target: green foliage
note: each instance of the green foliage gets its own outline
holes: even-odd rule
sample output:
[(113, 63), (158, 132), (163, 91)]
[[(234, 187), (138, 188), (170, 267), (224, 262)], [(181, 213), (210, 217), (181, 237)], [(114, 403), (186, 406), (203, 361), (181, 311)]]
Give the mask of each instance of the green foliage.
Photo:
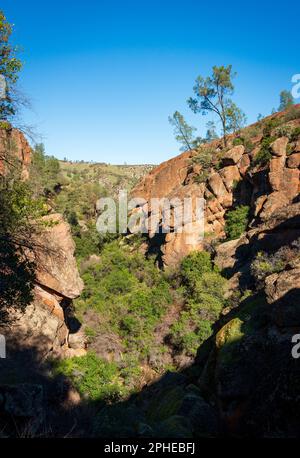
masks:
[(227, 131), (230, 132), (236, 133), (245, 126), (247, 119), (245, 114), (234, 102), (230, 101), (231, 102), (227, 102), (226, 110), (225, 112), (227, 120)]
[(174, 131), (175, 137), (178, 142), (182, 144), (182, 150), (191, 150), (194, 146), (194, 138), (193, 134), (196, 128), (188, 125), (183, 116), (177, 110), (169, 119), (170, 124), (174, 127)]
[(198, 348), (212, 333), (212, 324), (217, 320), (225, 302), (224, 295), (226, 285), (226, 281), (212, 264), (209, 253), (205, 252), (194, 252), (189, 255), (181, 262), (180, 273), (182, 281), (185, 286), (185, 294), (187, 298), (186, 305), (177, 322), (172, 325), (171, 332), (171, 340), (174, 346), (180, 351), (184, 351), (186, 354), (194, 356)]
[[(104, 173), (101, 168), (90, 164), (68, 164), (60, 163), (60, 180), (62, 185), (55, 197), (54, 205), (56, 210), (64, 214), (65, 218), (69, 221), (75, 231), (74, 236), (81, 231), (79, 223), (81, 221), (95, 226), (96, 210), (96, 203), (99, 198), (107, 196), (107, 191), (104, 186), (99, 183), (102, 173)], [(110, 180), (117, 182), (118, 177), (114, 174)], [(105, 181), (104, 178), (100, 181)]]
[(271, 143), (276, 139), (273, 137), (269, 137), (271, 138), (266, 138), (262, 140), (261, 145), (261, 147), (254, 160), (254, 165), (259, 165), (263, 166), (269, 163), (269, 162), (272, 157), (272, 155), (270, 151), (270, 147)]
[(210, 170), (215, 164), (215, 149), (210, 147), (207, 145), (201, 145), (198, 149), (198, 153), (197, 155), (193, 157), (192, 161), (193, 163), (201, 165), (201, 169), (198, 175), (194, 178), (195, 182), (200, 183), (205, 182), (207, 179), (209, 175)]
[(196, 83), (193, 89), (195, 96), (188, 99), (188, 105), (194, 113), (200, 113), (204, 115), (210, 113), (216, 114), (222, 123), (223, 136), (225, 148), (227, 145), (226, 135), (231, 131), (236, 131), (244, 124), (245, 116), (239, 108), (233, 102), (229, 97), (233, 94), (234, 88), (232, 80), (235, 75), (232, 71), (232, 66), (230, 65), (226, 67), (222, 66), (218, 67), (214, 66), (212, 70), (212, 75), (206, 78), (200, 76), (196, 79)]
[(44, 213), (44, 207), (41, 201), (33, 199), (30, 188), (26, 182), (20, 180), (21, 170), (13, 165), (7, 167), (5, 177), (0, 177), (0, 288), (1, 292), (0, 297), (0, 313), (2, 313), (1, 319), (5, 318), (8, 307), (12, 306), (16, 306), (23, 309), (29, 303), (32, 298), (31, 292), (35, 278), (35, 266), (33, 261), (28, 258), (27, 248), (34, 250), (34, 244), (32, 236), (40, 229), (40, 218)]
[(243, 132), (243, 136), (239, 136), (235, 138), (234, 139), (232, 145), (233, 143), (233, 146), (243, 145), (245, 147), (245, 151), (246, 153), (250, 153), (254, 148), (254, 145), (251, 140), (249, 134)]
[(290, 139), (292, 134), (293, 129), (292, 126), (288, 125), (282, 125), (278, 127), (277, 127), (274, 132), (274, 136), (278, 138), (284, 136)]
[(5, 97), (0, 97), (0, 117), (1, 121), (6, 121), (12, 119), (16, 113), (20, 101), (18, 100), (15, 88), (22, 65), (21, 61), (17, 57), (17, 48), (10, 44), (10, 39), (12, 32), (13, 26), (7, 21), (3, 11), (0, 11), (0, 73), (5, 79), (6, 86), (5, 91)]
[(77, 216), (75, 212), (74, 212), (69, 215), (67, 220), (71, 226), (73, 236), (76, 246), (75, 255), (79, 263), (94, 254), (99, 255), (104, 245), (118, 238), (118, 234), (101, 234), (96, 230), (94, 222), (87, 222), (83, 231), (78, 222)]
[(35, 196), (48, 196), (54, 193), (56, 189), (61, 183), (62, 177), (60, 173), (60, 166), (59, 161), (55, 158), (51, 156), (47, 156), (45, 153), (45, 149), (43, 144), (37, 144), (34, 149), (32, 153), (32, 160), (30, 170), (30, 182)]
[(280, 252), (276, 253), (277, 254), (270, 255), (264, 252), (258, 252), (255, 258), (251, 264), (251, 272), (258, 284), (263, 280), (269, 275), (273, 273), (279, 272), (284, 269), (286, 263), (284, 261), (283, 257), (280, 256)]
[(284, 121), (287, 122), (294, 120), (299, 119), (300, 119), (300, 108), (297, 106), (293, 105), (288, 108), (286, 114), (285, 112)]
[(282, 121), (283, 120), (278, 117), (274, 117), (270, 119), (268, 119), (264, 122), (263, 129), (263, 136), (264, 138), (268, 138), (272, 136), (272, 134), (273, 130), (279, 126), (282, 122)]
[(198, 279), (200, 277), (205, 273), (212, 271), (212, 262), (209, 253), (202, 251), (204, 252), (194, 252), (190, 254), (182, 260), (180, 269), (180, 273), (183, 283), (187, 286), (189, 290), (193, 290)]
[(284, 90), (280, 92), (280, 104), (278, 108), (278, 111), (283, 111), (287, 109), (293, 105), (294, 104), (294, 100), (292, 95), (290, 91)]
[(291, 261), (294, 262), (300, 258), (299, 252), (300, 244), (300, 237), (288, 245), (284, 246), (279, 249), (274, 253), (269, 253), (262, 251), (258, 252), (251, 264), (251, 272), (256, 282), (257, 286), (263, 286), (265, 278), (273, 273), (279, 272), (287, 268), (287, 266)]
[(152, 260), (145, 260), (143, 256), (137, 253), (131, 253), (125, 247), (121, 247), (117, 240), (104, 245), (98, 264), (89, 266), (82, 275), (85, 285), (85, 289), (81, 297), (77, 302), (77, 308), (85, 310), (92, 308), (98, 313), (105, 329), (113, 330), (121, 339), (128, 352), (133, 351), (137, 352), (143, 360), (151, 351), (154, 327), (165, 312), (172, 299), (170, 290), (170, 286), (154, 264)]
[(53, 372), (55, 376), (60, 375), (68, 377), (72, 382), (75, 387), (82, 395), (87, 396), (92, 400), (97, 401), (117, 401), (124, 393), (124, 388), (121, 383), (120, 374), (116, 364), (112, 362), (107, 362), (97, 357), (93, 352), (89, 352), (85, 356), (53, 361)]
[(234, 137), (233, 143), (232, 141), (233, 146), (243, 145), (244, 143), (242, 138), (240, 137), (236, 137), (235, 139)]
[(300, 127), (296, 127), (296, 129), (295, 127), (291, 133), (291, 136), (290, 137), (291, 141), (297, 141), (300, 136)]
[(22, 255), (22, 250), (18, 250), (14, 244), (14, 241), (7, 235), (0, 234), (0, 272), (6, 272), (6, 275), (1, 274), (0, 279), (0, 289), (1, 293), (0, 298), (0, 323), (9, 319), (9, 307), (17, 307), (23, 310), (31, 301), (33, 297), (32, 291), (34, 286), (34, 282), (36, 278), (35, 273), (35, 264)]
[(226, 213), (226, 219), (225, 230), (227, 237), (227, 239), (231, 240), (239, 238), (245, 231), (247, 227), (249, 219), (249, 213), (250, 209), (249, 206), (242, 205), (235, 208), (235, 209), (231, 210)]
[(205, 183), (209, 176), (209, 174), (208, 170), (201, 170), (194, 178), (195, 183), (202, 184), (200, 183)]

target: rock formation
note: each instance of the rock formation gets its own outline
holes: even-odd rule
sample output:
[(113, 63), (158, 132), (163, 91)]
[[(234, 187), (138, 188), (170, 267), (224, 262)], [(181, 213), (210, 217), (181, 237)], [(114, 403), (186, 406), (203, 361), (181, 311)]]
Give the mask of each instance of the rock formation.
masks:
[[(80, 295), (83, 288), (83, 283), (79, 275), (74, 255), (75, 247), (69, 226), (60, 214), (50, 214), (43, 217), (42, 228), (36, 234), (31, 235), (31, 243), (34, 248), (27, 251), (27, 257), (36, 263), (36, 282), (34, 290), (34, 301), (27, 306), (24, 313), (17, 310), (10, 312), (11, 322), (7, 328), (2, 326), (1, 331), (7, 338), (7, 348), (9, 353), (10, 344), (13, 348), (16, 343), (24, 348), (35, 347), (39, 354), (43, 358), (51, 353), (62, 356), (80, 355), (85, 353), (84, 335), (79, 331), (80, 327), (73, 315), (72, 300)], [(31, 148), (22, 133), (16, 129), (1, 129), (0, 134), (0, 172), (5, 173), (6, 160), (18, 160), (21, 165), (23, 179), (28, 179), (31, 159)]]
[(0, 175), (4, 173), (6, 165), (3, 157), (10, 158), (12, 157), (17, 159), (21, 165), (22, 169), (22, 175), (24, 179), (27, 179), (29, 175), (29, 168), (31, 160), (31, 149), (23, 134), (17, 129), (11, 128), (7, 129), (0, 129)]
[[(200, 249), (213, 239), (221, 239), (224, 235), (225, 215), (228, 210), (237, 205), (247, 205), (251, 206), (252, 226), (261, 220), (266, 221), (270, 219), (275, 211), (293, 202), (299, 194), (300, 188), (299, 173), (299, 140), (291, 142), (284, 136), (279, 136), (270, 146), (271, 159), (267, 165), (256, 163), (256, 156), (262, 146), (262, 135), (257, 135), (252, 141), (251, 151), (246, 150), (243, 145), (234, 146), (224, 151), (220, 151), (221, 144), (215, 141), (209, 147), (214, 148), (215, 162), (211, 167), (207, 177), (199, 184), (197, 178), (203, 169), (201, 165), (192, 160), (198, 155), (196, 151), (186, 152), (158, 166), (142, 179), (132, 192), (132, 197), (141, 197), (149, 203), (151, 198), (183, 199), (185, 197), (203, 197), (206, 202), (204, 225), (204, 239), (200, 240), (196, 236), (198, 229), (196, 221), (189, 230), (189, 234), (194, 234), (194, 241), (186, 244), (186, 234), (173, 231), (160, 237), (153, 233), (149, 232), (149, 247), (161, 255), (162, 263), (166, 266), (176, 265), (186, 255), (191, 251)], [(286, 123), (291, 129), (300, 125), (300, 119)], [(153, 216), (153, 211), (150, 207), (149, 217)], [(162, 213), (159, 221), (162, 226)]]
[[(185, 153), (163, 164), (151, 172), (134, 190), (134, 196), (140, 195), (148, 199), (152, 196), (181, 196), (200, 193), (206, 198), (205, 229), (209, 236), (203, 242), (212, 251), (215, 264), (228, 276), (231, 294), (239, 294), (237, 304), (224, 309), (211, 338), (200, 347), (194, 364), (181, 374), (182, 379), (164, 387), (169, 375), (142, 393), (133, 404), (148, 426), (158, 425), (158, 431), (151, 433), (159, 437), (199, 437), (206, 436), (265, 437), (298, 437), (300, 408), (298, 392), (300, 377), (299, 360), (292, 357), (292, 337), (300, 332), (300, 235), (299, 128), (300, 122), (299, 118), (285, 124), (283, 129), (268, 138), (266, 161), (256, 160), (263, 149), (263, 136), (252, 139), (253, 144), (250, 151), (242, 145), (231, 147), (220, 155), (218, 167), (212, 167), (204, 182), (196, 184), (193, 178), (199, 174), (199, 165), (190, 161), (195, 153)], [(250, 220), (247, 230), (236, 240), (223, 241), (226, 212), (242, 203), (250, 207)], [(187, 247), (182, 243), (181, 234), (172, 233), (159, 242), (163, 261), (166, 266), (175, 264), (194, 247)], [(189, 389), (193, 391), (193, 405), (201, 401), (207, 404), (199, 410), (197, 418), (201, 420), (201, 412), (208, 412), (209, 422), (195, 424), (193, 410), (182, 411), (181, 407)], [(149, 234), (149, 247), (157, 241)], [(291, 137), (285, 134), (290, 131), (288, 125), (296, 133)], [(162, 406), (168, 406), (161, 417)], [(210, 421), (218, 417), (218, 423)], [(200, 243), (197, 249), (204, 248)]]

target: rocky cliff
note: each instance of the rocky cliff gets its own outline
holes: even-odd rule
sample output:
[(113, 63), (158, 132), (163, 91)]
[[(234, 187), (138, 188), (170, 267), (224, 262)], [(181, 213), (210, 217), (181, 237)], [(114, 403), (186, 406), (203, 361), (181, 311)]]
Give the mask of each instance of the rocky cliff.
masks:
[[(75, 247), (69, 226), (60, 214), (50, 214), (44, 217), (40, 228), (36, 234), (27, 234), (30, 241), (29, 245), (35, 248), (31, 250), (27, 249), (26, 256), (36, 264), (36, 276), (33, 302), (27, 306), (24, 313), (16, 309), (9, 312), (9, 323), (1, 326), (1, 333), (7, 337), (7, 352), (17, 344), (22, 349), (33, 347), (39, 352), (39, 356), (43, 358), (51, 353), (56, 355), (65, 356), (84, 353), (85, 344), (83, 336), (79, 330), (80, 327), (73, 315), (72, 300), (80, 295), (83, 288), (83, 283), (79, 275), (74, 255)], [(31, 159), (31, 148), (22, 133), (16, 129), (0, 129), (0, 173), (5, 174), (6, 167), (16, 161), (20, 165), (22, 179), (27, 180), (29, 176)]]
[[(231, 306), (223, 309), (220, 319), (215, 323), (213, 336), (200, 346), (194, 364), (173, 379), (168, 375), (144, 391), (132, 403), (148, 426), (150, 433), (162, 437), (236, 436), (241, 437), (299, 437), (300, 409), (298, 392), (299, 380), (299, 362), (292, 355), (292, 337), (300, 331), (300, 203), (299, 199), (300, 135), (299, 106), (294, 109), (296, 116), (280, 113), (242, 132), (238, 140), (231, 137), (229, 148), (224, 150), (217, 141), (208, 146), (215, 154), (204, 175), (204, 166), (193, 159), (198, 156), (196, 151), (185, 153), (159, 166), (141, 181), (134, 191), (134, 196), (142, 196), (149, 201), (151, 196), (162, 197), (202, 196), (206, 199), (205, 222), (206, 237), (197, 245), (186, 245), (182, 234), (171, 233), (159, 240), (149, 233), (148, 248), (155, 245), (165, 266), (175, 265), (192, 249), (211, 251), (215, 263), (229, 280), (229, 293), (232, 299)], [(241, 205), (249, 206), (249, 222), (243, 233), (235, 239), (224, 241), (227, 213)], [(250, 130), (256, 134), (246, 140)]]
[(0, 129), (0, 175), (5, 172), (6, 164), (5, 158), (9, 160), (9, 158), (17, 159), (17, 161), (21, 164), (22, 170), (22, 174), (24, 179), (28, 178), (29, 174), (29, 168), (31, 160), (31, 150), (30, 146), (22, 133), (18, 129), (11, 128), (7, 129)]
[[(270, 126), (265, 129), (259, 125), (250, 126), (246, 135), (253, 133), (246, 145), (241, 144), (233, 146), (237, 141), (232, 136), (229, 140), (229, 148), (223, 150), (221, 142), (216, 141), (204, 147), (202, 153), (196, 151), (186, 152), (158, 166), (142, 179), (132, 192), (133, 197), (143, 197), (150, 204), (150, 198), (182, 199), (186, 197), (203, 197), (206, 202), (204, 228), (205, 238), (201, 241), (197, 236), (197, 223), (191, 231), (195, 240), (187, 242), (185, 233), (169, 232), (163, 238), (149, 232), (149, 246), (155, 251), (161, 253), (162, 261), (165, 266), (176, 265), (189, 251), (202, 249), (214, 239), (221, 239), (225, 235), (224, 231), (226, 212), (232, 208), (241, 205), (250, 205), (251, 217), (250, 227), (262, 221), (267, 221), (275, 211), (290, 204), (297, 198), (299, 191), (300, 142), (297, 136), (291, 139), (286, 136), (300, 125), (300, 119), (284, 120), (285, 113), (279, 113), (273, 117), (267, 118), (264, 122)], [(208, 154), (212, 154), (211, 163), (201, 164), (201, 154)], [(263, 156), (265, 149), (270, 156), (268, 161), (264, 163)], [(150, 207), (150, 216), (154, 213)], [(160, 215), (160, 224), (162, 224), (162, 215)]]

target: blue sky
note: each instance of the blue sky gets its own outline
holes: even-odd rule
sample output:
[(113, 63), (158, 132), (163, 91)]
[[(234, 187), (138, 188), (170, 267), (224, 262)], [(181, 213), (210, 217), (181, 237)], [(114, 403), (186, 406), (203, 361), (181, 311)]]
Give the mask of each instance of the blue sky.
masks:
[(176, 110), (181, 111), (192, 125), (199, 128), (199, 134), (204, 134), (206, 122), (212, 118), (193, 115), (187, 107), (186, 100), (191, 95), (195, 78), (200, 74), (206, 77), (213, 65), (232, 64), (238, 75), (235, 81), (235, 100), (246, 113), (249, 123), (256, 120), (258, 113), (266, 115), (279, 104), (279, 92), (283, 89), (291, 89), (291, 76), (300, 72), (299, 49), (299, 29), (296, 22), (300, 12), (299, 2), (295, 0), (278, 3), (263, 0), (244, 3), (232, 1), (204, 2), (200, 1), (88, 0), (83, 1), (65, 0), (2, 0), (1, 5), (9, 20), (15, 24), (14, 39), (23, 49), (21, 56), (25, 63), (20, 82), (22, 89), (31, 99), (33, 110), (22, 115), (26, 123), (35, 125), (45, 144), (47, 153), (60, 158), (66, 157), (73, 160), (90, 160), (113, 163), (158, 163), (178, 154), (179, 146), (174, 139), (167, 117)]

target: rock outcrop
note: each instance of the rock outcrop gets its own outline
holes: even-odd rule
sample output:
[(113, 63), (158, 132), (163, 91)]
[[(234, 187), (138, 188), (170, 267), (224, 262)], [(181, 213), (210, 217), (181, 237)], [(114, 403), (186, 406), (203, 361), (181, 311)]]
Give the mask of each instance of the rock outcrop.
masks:
[[(269, 220), (275, 211), (293, 202), (299, 194), (300, 188), (299, 151), (299, 140), (290, 141), (286, 136), (279, 136), (270, 146), (270, 153), (271, 157), (267, 164), (255, 161), (257, 154), (263, 146), (262, 136), (253, 137), (252, 151), (246, 150), (243, 145), (234, 146), (224, 151), (221, 150), (221, 145), (216, 141), (207, 147), (215, 151), (213, 160), (210, 168), (201, 179), (201, 173), (205, 170), (195, 159), (197, 155), (196, 151), (186, 152), (158, 166), (142, 179), (140, 183), (133, 189), (132, 196), (145, 199), (149, 206), (146, 218), (154, 217), (154, 211), (151, 205), (151, 198), (183, 199), (190, 196), (193, 200), (197, 198), (204, 198), (206, 202), (204, 221), (204, 240), (196, 236), (199, 231), (199, 223), (196, 221), (189, 226), (188, 233), (172, 230), (167, 234), (159, 235), (149, 231), (149, 250), (159, 254), (162, 264), (166, 266), (176, 265), (181, 259), (191, 251), (201, 249), (213, 239), (221, 239), (224, 235), (225, 215), (228, 210), (237, 205), (248, 205), (251, 209), (252, 225)], [(288, 123), (292, 129), (300, 125), (300, 119)], [(163, 212), (161, 211), (159, 225), (163, 226)]]
[(34, 346), (42, 356), (46, 356), (50, 353), (60, 356), (69, 356), (85, 354), (85, 339), (80, 330), (80, 325), (74, 316), (72, 300), (80, 295), (83, 289), (83, 283), (79, 275), (74, 255), (75, 244), (72, 238), (69, 225), (65, 222), (60, 214), (50, 214), (43, 218), (45, 226), (33, 239), (34, 249), (27, 254), (36, 264), (36, 284), (34, 290), (34, 301), (26, 309), (24, 313), (16, 312), (17, 324), (14, 334), (14, 340), (17, 332), (23, 347)]
[[(163, 186), (167, 197), (174, 196), (202, 195), (206, 200), (205, 229), (210, 235), (196, 249), (210, 247), (215, 263), (229, 279), (229, 288), (232, 294), (231, 305), (223, 310), (210, 339), (200, 346), (194, 364), (180, 374), (186, 378), (165, 389), (163, 385), (164, 376), (160, 381), (144, 391), (134, 403), (144, 414), (143, 420), (153, 429), (149, 434), (158, 437), (197, 437), (213, 435), (241, 437), (299, 437), (299, 393), (300, 371), (299, 360), (292, 356), (293, 336), (300, 333), (300, 235), (299, 130), (300, 120), (296, 119), (277, 131), (277, 139), (272, 138), (276, 131), (264, 143), (261, 135), (253, 140), (252, 148), (234, 147), (223, 153), (217, 169), (213, 166), (201, 184), (192, 179), (201, 173), (201, 167), (191, 161), (195, 153), (181, 155), (153, 170), (134, 191), (135, 197), (141, 192), (148, 200), (150, 196), (162, 195)], [(237, 205), (247, 205), (250, 209), (250, 220), (246, 231), (238, 239), (222, 242), (226, 212)], [(181, 241), (182, 235), (173, 232), (160, 241), (161, 256), (165, 266), (175, 264), (194, 247), (187, 247)], [(182, 413), (179, 383), (187, 389), (193, 386), (193, 403), (203, 402), (198, 413), (199, 421), (203, 412), (208, 412), (209, 425), (213, 417), (219, 419), (209, 431), (206, 424), (193, 423), (193, 411)], [(169, 407), (171, 399), (179, 408), (167, 410), (162, 423), (158, 423), (161, 404)], [(166, 183), (162, 186), (163, 178), (169, 179), (169, 166), (173, 170), (175, 186)], [(156, 414), (154, 425), (158, 424), (161, 430), (154, 433), (151, 412)], [(155, 237), (149, 234), (149, 247), (156, 242)], [(284, 134), (289, 132), (288, 125), (292, 128), (294, 135), (290, 137)], [(180, 174), (175, 173), (177, 160)], [(151, 194), (147, 188), (150, 183), (152, 187)]]
[(0, 175), (5, 173), (6, 165), (5, 159), (9, 161), (12, 157), (18, 160), (22, 168), (22, 175), (24, 179), (27, 179), (29, 175), (29, 169), (31, 161), (31, 150), (30, 146), (22, 133), (17, 129), (11, 128), (6, 129), (0, 129)]
[[(24, 348), (34, 347), (42, 358), (52, 353), (62, 356), (85, 353), (85, 340), (83, 335), (80, 331), (80, 326), (74, 316), (72, 304), (72, 300), (79, 296), (83, 288), (83, 283), (79, 275), (74, 255), (75, 244), (72, 238), (70, 227), (60, 214), (49, 214), (43, 218), (41, 228), (34, 234), (30, 234), (30, 243), (32, 250), (27, 249), (26, 256), (36, 264), (36, 281), (34, 289), (34, 300), (26, 309), (24, 313), (17, 310), (11, 310), (9, 314), (13, 325), (9, 324), (9, 332), (4, 328), (2, 333), (7, 337), (7, 348), (14, 348), (16, 343)], [(21, 166), (22, 179), (28, 179), (31, 160), (31, 148), (22, 133), (16, 129), (0, 129), (0, 174), (5, 172), (7, 161), (11, 162), (17, 160)]]

